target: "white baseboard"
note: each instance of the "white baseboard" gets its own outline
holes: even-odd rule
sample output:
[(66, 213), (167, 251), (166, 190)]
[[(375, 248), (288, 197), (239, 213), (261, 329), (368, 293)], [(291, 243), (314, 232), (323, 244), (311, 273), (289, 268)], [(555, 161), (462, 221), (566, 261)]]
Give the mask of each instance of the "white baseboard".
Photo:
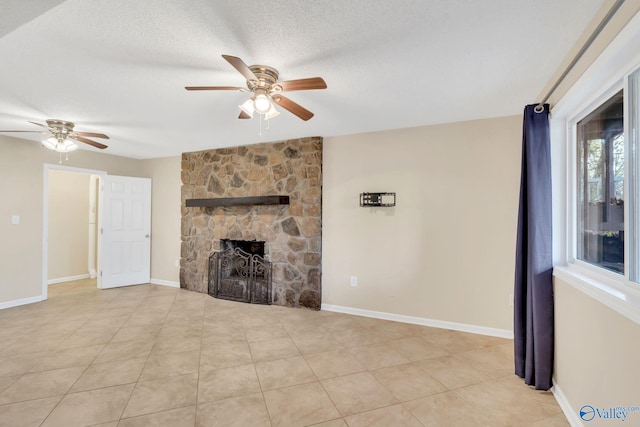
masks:
[(45, 300), (45, 298), (41, 295), (39, 296), (31, 297), (22, 299), (4, 302), (0, 302), (0, 309), (4, 309), (23, 305), (35, 303)]
[(553, 386), (551, 390), (555, 398), (563, 412), (569, 423), (573, 427), (580, 427), (584, 426), (584, 425), (579, 416), (573, 409), (570, 405), (566, 397), (554, 379), (553, 382)]
[(323, 310), (374, 318), (375, 318), (438, 328), (447, 329), (478, 334), (492, 336), (509, 339), (513, 339), (513, 331), (467, 324), (439, 320), (375, 311), (361, 309), (327, 304), (321, 304), (321, 310)]
[(90, 277), (88, 273), (86, 274), (85, 274), (74, 276), (65, 277), (47, 280), (47, 284), (50, 285), (60, 283), (67, 282), (84, 279), (88, 279)]
[(180, 284), (179, 282), (171, 281), (164, 280), (151, 278), (149, 283), (154, 284), (172, 287), (176, 288), (180, 288)]

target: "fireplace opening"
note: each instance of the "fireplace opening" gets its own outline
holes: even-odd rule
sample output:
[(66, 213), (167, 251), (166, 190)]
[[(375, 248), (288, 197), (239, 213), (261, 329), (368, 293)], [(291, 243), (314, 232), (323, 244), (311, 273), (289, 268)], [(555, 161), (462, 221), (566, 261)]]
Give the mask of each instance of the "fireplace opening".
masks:
[(209, 259), (208, 293), (216, 298), (259, 304), (271, 304), (272, 300), (271, 284), (272, 280), (272, 269), (271, 262), (265, 260), (264, 254), (265, 242), (223, 239), (219, 242), (221, 250), (212, 254)]
[(253, 255), (257, 255), (264, 258), (264, 254), (265, 242), (261, 241), (232, 240), (228, 239), (221, 239), (220, 243), (221, 251), (238, 248), (247, 253)]

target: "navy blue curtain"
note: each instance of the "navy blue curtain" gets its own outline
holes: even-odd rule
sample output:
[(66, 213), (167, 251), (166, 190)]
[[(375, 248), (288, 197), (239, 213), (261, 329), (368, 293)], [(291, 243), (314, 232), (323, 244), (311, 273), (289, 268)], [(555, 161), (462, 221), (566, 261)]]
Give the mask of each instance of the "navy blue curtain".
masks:
[(549, 120), (549, 107), (546, 103), (542, 112), (535, 112), (536, 105), (527, 105), (524, 111), (521, 179), (517, 237), (515, 282), (514, 289), (514, 327), (515, 373), (538, 390), (548, 390), (552, 385), (552, 379), (554, 344), (554, 304), (552, 282), (552, 222), (551, 199), (551, 170)]

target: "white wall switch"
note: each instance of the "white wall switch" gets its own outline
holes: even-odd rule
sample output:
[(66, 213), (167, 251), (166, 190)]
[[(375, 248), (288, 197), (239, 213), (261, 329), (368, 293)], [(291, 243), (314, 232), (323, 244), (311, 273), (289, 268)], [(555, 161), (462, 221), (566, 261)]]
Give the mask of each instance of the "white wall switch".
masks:
[(13, 215), (12, 218), (12, 224), (16, 225), (20, 224), (20, 216), (18, 215)]
[(357, 287), (358, 285), (358, 280), (357, 276), (351, 276), (350, 279), (350, 283), (351, 287)]

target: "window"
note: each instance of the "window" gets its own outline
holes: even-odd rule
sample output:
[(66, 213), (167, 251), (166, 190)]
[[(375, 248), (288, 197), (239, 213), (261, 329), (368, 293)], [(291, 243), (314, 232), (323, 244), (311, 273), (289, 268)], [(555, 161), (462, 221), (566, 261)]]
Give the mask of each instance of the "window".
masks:
[(640, 282), (640, 223), (640, 160), (637, 152), (640, 146), (640, 68), (628, 75), (625, 90), (621, 89), (591, 110), (575, 123), (576, 205), (575, 229), (576, 259), (616, 273), (631, 281)]
[(577, 259), (623, 274), (624, 270), (624, 231), (625, 227), (624, 214), (625, 143), (624, 134), (624, 114), (623, 93), (621, 90), (576, 124), (578, 173), (577, 181), (579, 186), (577, 195), (578, 205), (578, 226)]

